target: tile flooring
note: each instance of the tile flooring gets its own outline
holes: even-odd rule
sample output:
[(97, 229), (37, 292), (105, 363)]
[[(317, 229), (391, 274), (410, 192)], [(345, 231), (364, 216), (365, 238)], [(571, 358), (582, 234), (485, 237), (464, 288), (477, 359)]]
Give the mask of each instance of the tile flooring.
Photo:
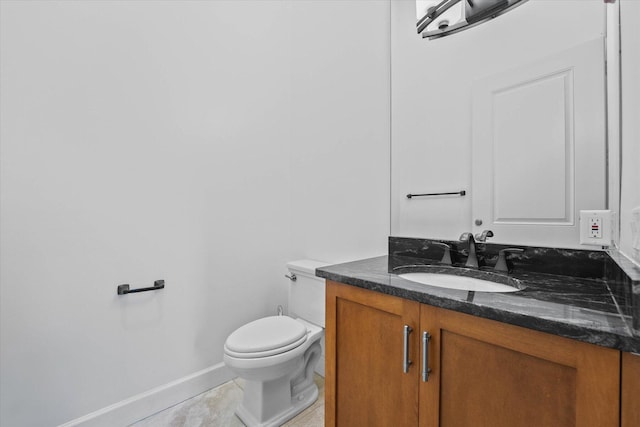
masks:
[[(146, 418), (131, 425), (130, 427), (242, 427), (245, 425), (234, 414), (235, 407), (241, 402), (243, 383), (242, 379), (236, 379), (201, 394)], [(318, 400), (307, 409), (284, 425), (286, 427), (324, 427), (324, 378), (315, 374), (315, 381), (319, 389)]]

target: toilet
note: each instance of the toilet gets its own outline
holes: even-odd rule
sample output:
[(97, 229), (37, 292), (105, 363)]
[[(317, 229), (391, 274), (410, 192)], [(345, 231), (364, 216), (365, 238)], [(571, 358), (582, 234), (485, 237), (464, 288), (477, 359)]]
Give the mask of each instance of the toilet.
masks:
[[(328, 264), (311, 260), (300, 260), (287, 263), (289, 287), (288, 299), (290, 316), (280, 315), (266, 317), (247, 323), (230, 334), (224, 345), (224, 361), (227, 367), (239, 377), (245, 380), (243, 399), (235, 414), (249, 427), (280, 426), (314, 403), (318, 396), (318, 389), (314, 381), (314, 373), (319, 361), (323, 361), (321, 339), (324, 335), (325, 317), (325, 280), (315, 276), (315, 269)], [(318, 372), (324, 372), (324, 362)]]

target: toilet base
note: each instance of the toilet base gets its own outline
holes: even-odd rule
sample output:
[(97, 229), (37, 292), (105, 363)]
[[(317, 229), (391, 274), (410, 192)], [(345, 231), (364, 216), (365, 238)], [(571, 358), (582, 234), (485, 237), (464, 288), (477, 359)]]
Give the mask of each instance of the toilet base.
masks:
[[(307, 387), (299, 392), (294, 398), (288, 396), (292, 404), (287, 409), (274, 415), (267, 420), (261, 421), (256, 418), (251, 411), (246, 408), (244, 402), (236, 409), (235, 413), (246, 426), (251, 427), (276, 427), (280, 426), (306, 409), (314, 403), (318, 397), (318, 388), (314, 382)], [(246, 386), (251, 386), (248, 381), (245, 385), (245, 397), (248, 390)], [(288, 397), (286, 396), (272, 396), (276, 398)], [(287, 377), (286, 382), (290, 381)]]
[(224, 352), (225, 363), (241, 378), (245, 378), (245, 382), (242, 402), (235, 412), (242, 422), (248, 427), (275, 427), (280, 426), (307, 408), (318, 399), (318, 388), (314, 380), (314, 369), (322, 353), (320, 342), (323, 329), (315, 325), (309, 324), (300, 319), (295, 319), (306, 325), (308, 334), (306, 342), (295, 348), (283, 353), (261, 358), (247, 359), (234, 357)]
[(307, 408), (317, 400), (318, 394), (318, 388), (314, 380), (314, 368), (321, 354), (321, 346), (317, 338), (300, 358), (293, 360), (297, 365), (290, 374), (266, 381), (245, 380), (243, 401), (236, 411), (236, 415), (249, 427), (275, 427), (280, 426)]

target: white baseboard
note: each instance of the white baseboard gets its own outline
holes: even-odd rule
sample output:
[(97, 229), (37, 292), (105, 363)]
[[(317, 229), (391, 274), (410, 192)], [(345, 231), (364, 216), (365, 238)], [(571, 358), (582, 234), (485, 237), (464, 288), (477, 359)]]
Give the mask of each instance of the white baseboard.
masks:
[(58, 427), (103, 427), (126, 426), (199, 394), (233, 379), (235, 375), (222, 363), (213, 366), (121, 401), (109, 406), (70, 421)]

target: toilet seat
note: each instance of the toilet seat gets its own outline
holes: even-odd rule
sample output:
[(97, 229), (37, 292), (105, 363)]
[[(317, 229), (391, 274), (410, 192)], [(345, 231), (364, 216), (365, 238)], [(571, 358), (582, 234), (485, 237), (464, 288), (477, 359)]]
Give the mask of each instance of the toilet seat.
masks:
[(287, 316), (270, 316), (253, 321), (239, 328), (230, 335), (227, 339), (224, 348), (225, 353), (233, 357), (242, 358), (260, 358), (280, 354), (291, 350), (299, 346), (305, 342), (307, 338), (307, 328), (301, 323)]

